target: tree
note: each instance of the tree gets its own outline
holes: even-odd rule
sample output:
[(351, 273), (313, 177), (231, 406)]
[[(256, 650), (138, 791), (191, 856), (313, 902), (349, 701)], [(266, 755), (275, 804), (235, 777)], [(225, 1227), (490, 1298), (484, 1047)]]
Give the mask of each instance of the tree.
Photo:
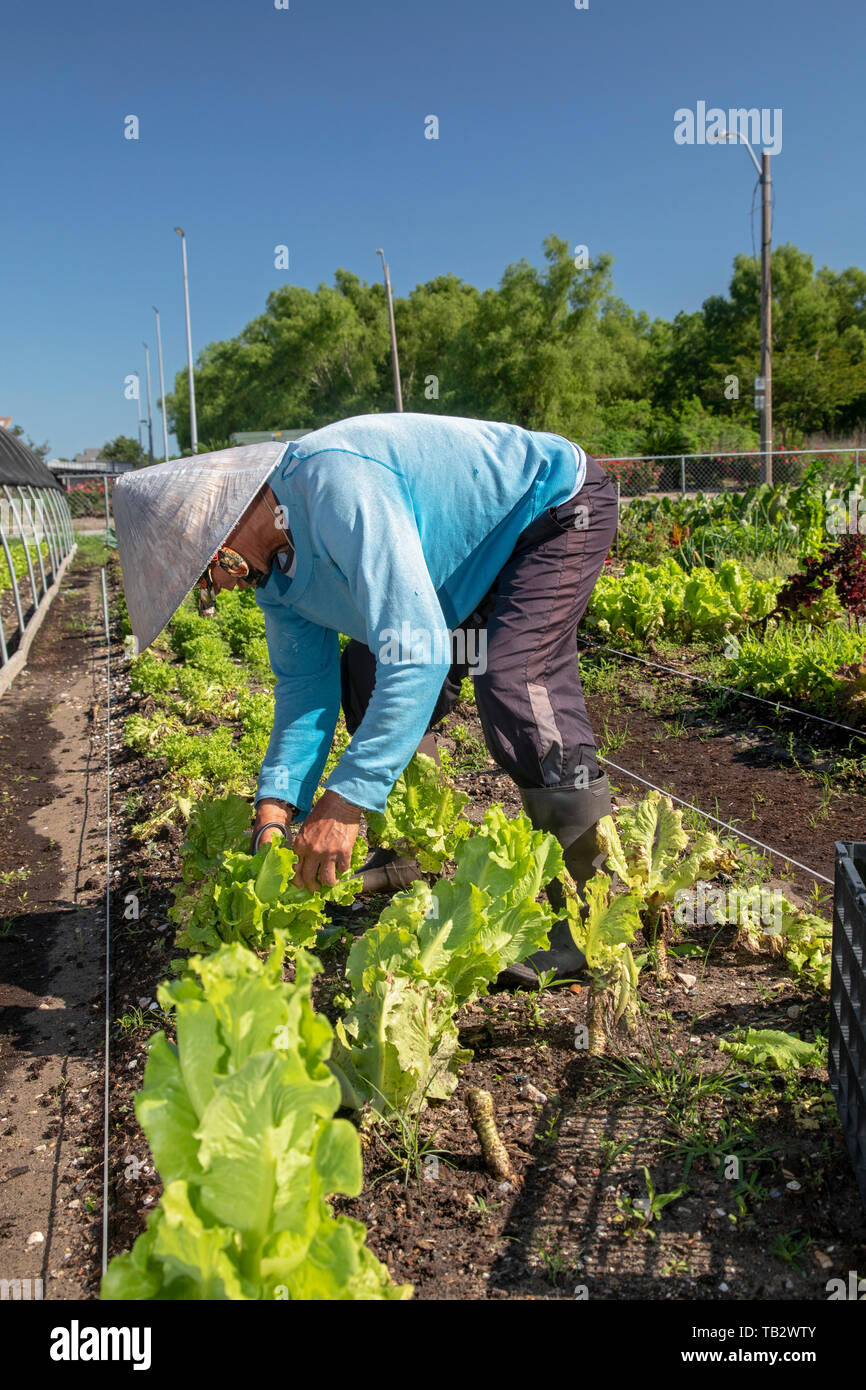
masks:
[(103, 458), (112, 461), (139, 463), (139, 445), (137, 440), (121, 435), (104, 444), (101, 451)]
[[(394, 301), (405, 409), (509, 421), (563, 434), (602, 454), (737, 452), (759, 446), (751, 385), (760, 365), (760, 266), (757, 258), (736, 255), (727, 293), (710, 296), (697, 312), (680, 312), (671, 323), (634, 310), (613, 292), (611, 255), (604, 253), (583, 265), (566, 241), (551, 235), (544, 241), (544, 268), (523, 259), (507, 267), (498, 286), (481, 292), (452, 274), (438, 276)], [(353, 414), (394, 410), (394, 393), (384, 287), (338, 268), (333, 283), (311, 291), (285, 283), (269, 295), (264, 313), (251, 320), (235, 338), (204, 347), (195, 368), (201, 439), (221, 441), (240, 430), (311, 429)], [(810, 257), (787, 243), (772, 251), (774, 417), (777, 441), (789, 447), (811, 432), (851, 431), (866, 422), (866, 271), (816, 272)], [(180, 371), (165, 404), (182, 451), (190, 442), (186, 370)]]
[(44, 461), (49, 453), (49, 445), (48, 441), (38, 446), (27, 433), (26, 435), (21, 425), (13, 425), (9, 432), (18, 439), (23, 444), (40, 458)]

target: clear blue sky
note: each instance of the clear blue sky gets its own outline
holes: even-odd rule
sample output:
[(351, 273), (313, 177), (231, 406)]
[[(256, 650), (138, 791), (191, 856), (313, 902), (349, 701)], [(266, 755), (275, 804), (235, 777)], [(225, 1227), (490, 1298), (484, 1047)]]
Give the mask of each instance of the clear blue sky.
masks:
[[(136, 428), (135, 407), (122, 396), (124, 375), (143, 368), (142, 338), (150, 341), (156, 387), (153, 303), (161, 310), (167, 382), (186, 361), (178, 223), (189, 239), (193, 351), (236, 332), (263, 309), (268, 291), (287, 279), (312, 289), (342, 265), (370, 281), (380, 274), (375, 247), (385, 246), (397, 295), (440, 273), (452, 272), (483, 288), (496, 283), (510, 260), (542, 261), (541, 241), (549, 232), (613, 255), (615, 290), (637, 309), (668, 317), (726, 289), (734, 254), (753, 250), (749, 215), (755, 176), (745, 148), (675, 144), (674, 109), (707, 105), (783, 108), (783, 146), (773, 163), (776, 198), (774, 241), (791, 241), (834, 269), (866, 264), (863, 77), (866, 18), (854, 0), (653, 0), (593, 0), (580, 12), (571, 0), (291, 0), (287, 11), (266, 0), (154, 0), (141, 4), (44, 2), (6, 10), (0, 110), (2, 145), (0, 410), (63, 457)], [(274, 246), (290, 246), (290, 270), (274, 269)], [(440, 140), (424, 139), (424, 117), (439, 116)], [(140, 119), (140, 140), (124, 140), (124, 117)]]

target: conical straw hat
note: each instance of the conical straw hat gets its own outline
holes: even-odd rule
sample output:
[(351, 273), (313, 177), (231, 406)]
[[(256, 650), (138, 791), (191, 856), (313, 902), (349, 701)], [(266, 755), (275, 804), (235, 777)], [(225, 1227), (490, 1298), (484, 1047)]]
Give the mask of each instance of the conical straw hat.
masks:
[(153, 465), (120, 476), (113, 489), (113, 510), (129, 618), (139, 651), (144, 650), (163, 629), (281, 459), (288, 445), (274, 441), (213, 452)]

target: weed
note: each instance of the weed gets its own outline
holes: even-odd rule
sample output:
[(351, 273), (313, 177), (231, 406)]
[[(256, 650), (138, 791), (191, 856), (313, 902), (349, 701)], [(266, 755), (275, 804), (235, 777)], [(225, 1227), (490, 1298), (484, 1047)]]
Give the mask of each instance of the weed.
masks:
[(780, 1234), (777, 1238), (771, 1252), (775, 1257), (795, 1270), (800, 1277), (806, 1277), (799, 1263), (799, 1256), (813, 1243), (810, 1233), (796, 1231)]
[(544, 1265), (545, 1273), (550, 1283), (556, 1286), (568, 1267), (560, 1246), (556, 1244), (548, 1244), (541, 1235), (537, 1235), (533, 1249), (535, 1253)]
[(32, 873), (32, 869), (28, 866), (23, 865), (16, 868), (0, 873), (0, 887), (11, 887), (14, 883), (23, 882), (29, 879)]
[(126, 1012), (116, 1021), (116, 1025), (122, 1035), (128, 1035), (150, 1027), (153, 1021), (149, 1014), (145, 1014), (142, 1008), (136, 1007)]
[(597, 1089), (594, 1096), (600, 1098), (609, 1094), (636, 1095), (640, 1103), (650, 1110), (663, 1113), (682, 1132), (689, 1132), (697, 1126), (701, 1104), (711, 1098), (720, 1098), (729, 1093), (742, 1074), (731, 1069), (720, 1072), (705, 1074), (699, 1065), (697, 1056), (690, 1049), (680, 1056), (674, 1051), (672, 1043), (667, 1043), (668, 1061), (662, 1059), (663, 1046), (657, 1034), (650, 1028), (650, 1054), (634, 1059), (622, 1057), (610, 1061), (608, 1069), (610, 1079)]
[(484, 1221), (495, 1210), (503, 1206), (503, 1202), (489, 1203), (480, 1195), (474, 1196), (469, 1204), (469, 1210), (479, 1214)]
[(611, 1167), (617, 1159), (635, 1147), (636, 1140), (617, 1141), (613, 1139), (602, 1138), (599, 1145), (599, 1155), (600, 1165), (603, 1170)]
[(614, 1220), (625, 1223), (627, 1235), (644, 1232), (655, 1240), (655, 1233), (651, 1228), (651, 1222), (659, 1220), (662, 1212), (666, 1206), (682, 1197), (690, 1189), (684, 1184), (667, 1193), (658, 1192), (655, 1188), (648, 1168), (644, 1164), (643, 1169), (647, 1194), (646, 1198), (632, 1198), (628, 1196), (617, 1196), (616, 1202), (620, 1213)]
[(605, 717), (603, 724), (603, 729), (599, 749), (599, 756), (604, 757), (621, 749), (627, 743), (629, 735), (629, 727), (627, 721), (623, 729), (613, 731)]
[(422, 1194), (422, 1181), (423, 1171), (431, 1159), (436, 1164), (448, 1161), (434, 1143), (438, 1128), (426, 1137), (421, 1136), (420, 1127), (423, 1102), (414, 1109), (407, 1106), (400, 1110), (389, 1104), (386, 1111), (377, 1116), (373, 1132), (376, 1140), (393, 1162), (393, 1166), (374, 1180), (372, 1186), (396, 1173), (402, 1174), (404, 1189), (414, 1178), (420, 1198)]
[(543, 1129), (535, 1132), (535, 1136), (544, 1150), (555, 1146), (559, 1137), (558, 1129), (562, 1116), (561, 1111), (555, 1111), (547, 1120)]

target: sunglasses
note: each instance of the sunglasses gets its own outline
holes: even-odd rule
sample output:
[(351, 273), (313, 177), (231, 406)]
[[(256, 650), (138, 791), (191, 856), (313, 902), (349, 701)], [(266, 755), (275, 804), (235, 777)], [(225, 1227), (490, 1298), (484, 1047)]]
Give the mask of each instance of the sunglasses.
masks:
[(214, 555), (199, 579), (199, 611), (202, 616), (212, 615), (215, 611), (216, 596), (213, 583), (212, 566), (216, 565), (231, 577), (245, 580), (250, 587), (256, 588), (268, 578), (267, 573), (250, 567), (238, 552), (228, 547), (222, 547)]

